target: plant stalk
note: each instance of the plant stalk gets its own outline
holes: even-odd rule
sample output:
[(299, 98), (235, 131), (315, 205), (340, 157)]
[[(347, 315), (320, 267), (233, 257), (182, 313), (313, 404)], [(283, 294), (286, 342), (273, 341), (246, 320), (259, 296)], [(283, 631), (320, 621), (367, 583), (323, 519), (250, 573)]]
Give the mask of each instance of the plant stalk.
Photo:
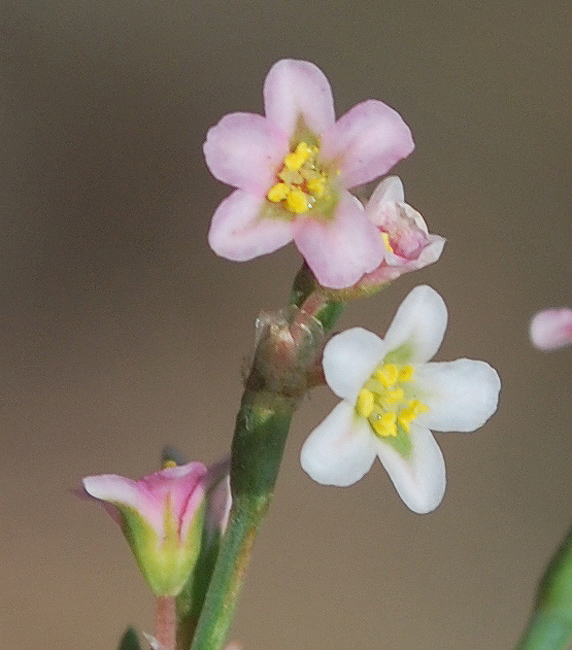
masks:
[(317, 291), (305, 296), (301, 303), (289, 317), (279, 314), (267, 321), (265, 329), (261, 334), (237, 418), (231, 457), (231, 487), (233, 503), (228, 526), (222, 539), (218, 557), (190, 650), (220, 650), (224, 644), (256, 535), (270, 505), (293, 414), (308, 389), (308, 370), (314, 367), (323, 347), (325, 335), (329, 333), (343, 309), (343, 303), (329, 299)]

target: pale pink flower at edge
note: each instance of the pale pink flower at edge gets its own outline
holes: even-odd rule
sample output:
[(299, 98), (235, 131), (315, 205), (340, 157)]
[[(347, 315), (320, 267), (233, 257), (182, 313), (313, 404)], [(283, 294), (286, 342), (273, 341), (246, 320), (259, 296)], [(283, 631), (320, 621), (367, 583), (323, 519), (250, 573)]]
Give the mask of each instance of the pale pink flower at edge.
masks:
[(533, 345), (539, 349), (545, 351), (554, 350), (568, 345), (572, 345), (572, 309), (566, 308), (557, 308), (555, 309), (549, 309), (538, 312), (531, 320), (529, 333)]
[(265, 80), (264, 89), (265, 116), (247, 113), (230, 113), (208, 131), (204, 151), (207, 165), (215, 177), (237, 189), (219, 205), (213, 217), (208, 241), (216, 253), (231, 260), (244, 261), (275, 251), (293, 240), (321, 285), (335, 289), (354, 285), (364, 274), (376, 270), (384, 258), (385, 247), (374, 224), (368, 219), (360, 202), (346, 190), (386, 174), (396, 163), (411, 153), (414, 147), (410, 130), (397, 112), (380, 101), (370, 100), (357, 104), (336, 122), (331, 88), (324, 74), (312, 63), (294, 60), (281, 60), (272, 67)]

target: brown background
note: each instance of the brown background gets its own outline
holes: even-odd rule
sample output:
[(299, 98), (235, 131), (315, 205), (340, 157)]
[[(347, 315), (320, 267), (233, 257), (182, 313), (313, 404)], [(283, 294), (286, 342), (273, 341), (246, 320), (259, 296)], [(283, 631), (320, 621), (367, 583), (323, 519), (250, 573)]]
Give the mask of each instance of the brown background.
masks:
[(380, 466), (352, 489), (318, 487), (299, 469), (298, 453), (305, 436), (335, 402), (325, 388), (315, 392), (295, 419), (273, 508), (257, 544), (233, 633), (249, 649), (508, 649), (515, 643), (526, 618), (537, 576), (572, 519), (572, 464), (570, 350), (545, 356), (531, 349), (526, 336), (530, 314), (547, 305), (571, 304), (572, 162), (571, 5), (557, 0), (321, 2), (6, 0), (1, 4), (0, 191), (0, 355), (0, 646), (11, 649), (108, 650), (130, 621), (146, 631), (152, 628), (152, 601), (119, 532), (101, 509), (75, 500), (68, 492), (86, 473), (115, 472), (137, 477), (155, 469), (163, 442), (175, 443), (190, 457), (212, 462), (227, 449), (241, 387), (239, 368), (253, 341), (253, 320), (259, 309), (281, 307), (300, 260), (292, 247), (242, 266), (218, 258), (207, 249), (206, 236), (211, 213), (228, 190), (213, 180), (204, 167), (200, 149), (206, 129), (229, 110), (262, 111), (261, 83), (272, 62), (286, 56), (310, 59), (323, 68), (334, 88), (338, 113), (371, 96), (397, 107), (414, 132), (418, 149), (399, 169), (411, 202), (449, 242), (438, 265), (398, 281), (380, 297), (350, 307), (340, 326), (360, 324), (382, 333), (402, 298), (414, 284), (427, 282), (442, 293), (450, 309), (450, 327), (439, 358), (482, 357), (498, 367), (504, 382), (500, 412), (477, 434), (438, 434), (447, 462), (449, 485), (443, 505), (431, 516), (415, 516), (401, 504)]

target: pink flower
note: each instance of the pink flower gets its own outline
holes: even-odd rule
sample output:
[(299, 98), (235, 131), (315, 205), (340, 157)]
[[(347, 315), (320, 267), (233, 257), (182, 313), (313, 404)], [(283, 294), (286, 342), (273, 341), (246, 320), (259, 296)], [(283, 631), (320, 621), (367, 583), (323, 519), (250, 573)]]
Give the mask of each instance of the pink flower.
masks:
[(411, 132), (398, 113), (380, 101), (370, 100), (358, 104), (336, 121), (330, 85), (321, 70), (309, 62), (285, 59), (278, 62), (269, 71), (264, 84), (265, 117), (248, 113), (230, 113), (208, 131), (204, 149), (207, 165), (216, 178), (238, 189), (220, 204), (213, 217), (208, 241), (216, 253), (231, 260), (244, 261), (275, 251), (293, 240), (322, 286), (336, 289), (348, 287), (379, 266), (384, 256), (384, 246), (375, 227), (366, 216), (362, 204), (346, 190), (382, 176), (414, 149)]
[(386, 248), (383, 261), (375, 270), (363, 276), (358, 284), (360, 288), (385, 284), (408, 272), (420, 269), (437, 261), (441, 255), (445, 242), (443, 237), (429, 233), (422, 215), (405, 202), (403, 184), (397, 176), (390, 176), (381, 181), (374, 191), (365, 208), (368, 218), (378, 229)]
[(191, 462), (180, 466), (169, 466), (162, 470), (136, 481), (117, 475), (90, 476), (83, 479), (83, 486), (87, 494), (99, 501), (120, 525), (144, 576), (156, 596), (177, 595), (186, 583), (194, 567), (200, 550), (206, 501), (205, 497), (209, 482), (209, 472), (201, 462)]
[(558, 309), (549, 309), (538, 312), (533, 318), (530, 324), (530, 337), (533, 344), (538, 348), (545, 351), (556, 349), (572, 344), (572, 310), (568, 308), (560, 308)]

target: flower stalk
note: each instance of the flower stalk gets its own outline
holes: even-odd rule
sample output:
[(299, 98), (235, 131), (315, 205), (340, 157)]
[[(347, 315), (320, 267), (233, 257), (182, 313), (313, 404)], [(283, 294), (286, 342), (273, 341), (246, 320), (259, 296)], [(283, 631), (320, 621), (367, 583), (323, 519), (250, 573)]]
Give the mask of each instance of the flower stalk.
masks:
[(177, 626), (176, 607), (176, 601), (174, 596), (160, 596), (156, 598), (156, 607), (155, 612), (156, 616), (155, 631), (155, 636), (159, 646), (164, 650), (175, 650), (176, 644), (176, 630)]
[(315, 293), (311, 293), (299, 308), (294, 308), (285, 315), (281, 313), (265, 318), (238, 415), (232, 447), (231, 464), (232, 507), (228, 526), (222, 539), (219, 554), (192, 644), (192, 650), (219, 650), (224, 644), (256, 535), (271, 502), (292, 417), (307, 389), (307, 373), (315, 364), (316, 356), (321, 353), (325, 331), (329, 333), (341, 311), (340, 304), (330, 301)]

